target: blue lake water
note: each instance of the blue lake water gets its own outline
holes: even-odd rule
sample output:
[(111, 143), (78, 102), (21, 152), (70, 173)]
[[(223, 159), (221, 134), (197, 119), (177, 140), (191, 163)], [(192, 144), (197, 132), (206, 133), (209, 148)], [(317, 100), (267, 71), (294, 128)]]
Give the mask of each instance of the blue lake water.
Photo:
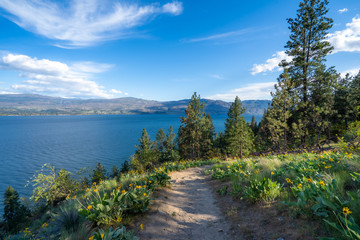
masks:
[[(179, 115), (95, 115), (93, 116), (15, 116), (0, 117), (0, 213), (2, 210), (3, 194), (7, 186), (11, 185), (14, 189), (18, 191), (21, 197), (29, 197), (32, 191), (31, 187), (24, 187), (29, 178), (47, 162), (59, 169), (65, 169), (73, 173), (85, 167), (95, 167), (98, 162), (102, 163), (109, 172), (114, 165), (119, 166), (131, 156), (134, 152), (143, 128), (145, 127), (153, 140), (158, 129), (163, 128), (167, 130), (171, 124), (176, 134), (180, 123)], [(212, 115), (216, 131), (223, 131), (226, 115)], [(251, 121), (251, 116), (245, 115), (247, 121)], [(261, 116), (255, 116), (259, 122)]]

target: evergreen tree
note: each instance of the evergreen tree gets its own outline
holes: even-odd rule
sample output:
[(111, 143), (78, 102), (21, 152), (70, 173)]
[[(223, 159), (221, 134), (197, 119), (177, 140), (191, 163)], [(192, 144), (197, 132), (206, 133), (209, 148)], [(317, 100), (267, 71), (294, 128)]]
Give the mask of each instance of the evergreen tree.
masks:
[(173, 133), (173, 129), (172, 126), (170, 126), (167, 134), (163, 128), (159, 129), (157, 134), (156, 139), (157, 154), (160, 162), (178, 160), (179, 156), (178, 157), (178, 153), (175, 148), (175, 136), (177, 136)]
[(282, 73), (278, 79), (278, 82), (275, 86), (275, 92), (271, 93), (272, 97), (273, 97), (271, 105), (266, 115), (267, 125), (271, 138), (272, 142), (276, 148), (286, 150), (288, 143), (289, 119), (291, 116), (291, 111), (293, 110), (295, 97), (291, 94), (292, 86), (293, 86), (287, 70), (285, 68), (283, 75)]
[(257, 151), (266, 151), (273, 147), (273, 143), (272, 143), (270, 131), (268, 126), (269, 124), (268, 119), (269, 111), (267, 111), (271, 108), (270, 104), (269, 104), (267, 109), (265, 109), (262, 118), (263, 119), (259, 122), (257, 136), (256, 134), (255, 141), (255, 147)]
[(156, 138), (156, 146), (157, 154), (159, 158), (160, 163), (161, 162), (165, 160), (164, 157), (165, 159), (166, 145), (165, 147), (166, 134), (164, 129), (162, 128), (160, 128), (157, 133)]
[(205, 104), (200, 100), (200, 96), (198, 96), (195, 91), (185, 111), (186, 116), (181, 118), (181, 125), (178, 132), (178, 145), (180, 154), (183, 158), (188, 159), (197, 159), (206, 155), (208, 150), (211, 145), (212, 140), (213, 136), (213, 131), (211, 126), (212, 122), (211, 118), (207, 117), (204, 111)]
[(14, 190), (11, 186), (8, 186), (5, 191), (4, 196), (4, 212), (3, 217), (5, 229), (8, 232), (15, 232), (20, 229), (20, 226), (24, 221), (29, 214), (29, 210), (24, 207), (21, 203), (20, 201), (18, 192)]
[(316, 139), (316, 144), (320, 149), (320, 138), (324, 133), (328, 140), (330, 137), (331, 117), (335, 114), (334, 103), (334, 96), (335, 86), (338, 76), (337, 72), (332, 68), (325, 70), (324, 64), (322, 66), (318, 68), (315, 75), (314, 80), (311, 85), (311, 89), (310, 104), (311, 107), (309, 111), (311, 116), (310, 123), (311, 128), (315, 135)]
[(332, 120), (332, 124), (335, 125), (335, 134), (343, 134), (346, 130), (348, 128), (348, 124), (351, 120), (351, 106), (349, 102), (349, 100), (350, 84), (352, 79), (349, 73), (343, 78), (339, 78), (335, 86), (334, 97), (334, 108), (335, 112), (333, 117)]
[(173, 131), (173, 127), (171, 126), (170, 126), (167, 134), (166, 135), (164, 143), (165, 147), (165, 155), (164, 159), (167, 161), (175, 161), (179, 159), (180, 157), (178, 152), (176, 149), (176, 144), (175, 139), (176, 135)]
[(156, 164), (157, 160), (157, 155), (155, 150), (154, 143), (151, 141), (146, 129), (143, 129), (141, 138), (139, 140), (139, 145), (136, 145), (136, 149), (135, 153), (132, 157), (131, 163), (133, 167), (137, 170), (142, 171), (153, 168), (154, 164)]
[(358, 113), (357, 109), (360, 105), (360, 70), (359, 72), (355, 77), (354, 76), (350, 85), (349, 95), (348, 100), (350, 104), (351, 108), (350, 113), (353, 119), (356, 120), (360, 120), (360, 116)]
[(256, 116), (252, 116), (252, 118), (250, 126), (252, 130), (255, 135), (257, 134), (257, 123), (255, 117)]
[(204, 118), (201, 120), (203, 120), (202, 127), (202, 139), (200, 149), (201, 152), (203, 157), (209, 157), (213, 154), (211, 154), (213, 148), (215, 132), (215, 128), (211, 117), (209, 114), (206, 114)]
[(222, 155), (226, 155), (226, 144), (224, 134), (220, 131), (219, 133), (215, 135), (214, 144), (214, 149), (215, 153), (217, 156)]
[(300, 3), (296, 19), (288, 18), (289, 28), (291, 32), (290, 39), (285, 47), (288, 49), (286, 53), (293, 58), (291, 62), (283, 61), (280, 66), (287, 67), (291, 79), (294, 86), (294, 90), (296, 94), (300, 98), (295, 115), (296, 122), (292, 123), (295, 136), (300, 138), (302, 146), (306, 144), (306, 138), (309, 134), (308, 130), (311, 126), (310, 122), (312, 118), (310, 110), (312, 106), (310, 105), (311, 95), (311, 86), (316, 77), (319, 72), (319, 68), (323, 68), (326, 55), (330, 53), (333, 48), (329, 42), (325, 41), (328, 31), (332, 26), (333, 19), (326, 17), (328, 0), (304, 0)]
[(239, 97), (236, 97), (234, 102), (232, 103), (228, 112), (228, 117), (225, 123), (225, 136), (224, 136), (226, 144), (226, 150), (229, 155), (243, 157), (249, 155), (253, 149), (253, 134), (250, 128), (246, 123), (244, 117), (241, 115), (245, 113), (245, 108), (243, 108)]
[(92, 182), (94, 182), (98, 183), (102, 180), (103, 180), (107, 179), (106, 174), (106, 170), (102, 164), (100, 163), (99, 162), (94, 170), (93, 169)]

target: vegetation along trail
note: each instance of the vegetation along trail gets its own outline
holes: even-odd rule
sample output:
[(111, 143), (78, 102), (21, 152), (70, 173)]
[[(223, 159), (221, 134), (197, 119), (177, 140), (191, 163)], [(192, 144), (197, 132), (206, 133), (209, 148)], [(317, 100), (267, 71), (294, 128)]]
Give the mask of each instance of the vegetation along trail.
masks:
[(143, 228), (137, 235), (141, 240), (150, 239), (205, 239), (212, 239), (216, 240), (227, 239), (233, 239), (230, 235), (230, 224), (227, 223), (219, 208), (216, 204), (216, 200), (209, 184), (208, 177), (203, 174), (203, 170), (207, 167), (198, 167), (189, 169), (179, 172), (170, 173), (172, 185), (171, 189), (164, 189), (160, 191), (149, 214), (141, 221)]

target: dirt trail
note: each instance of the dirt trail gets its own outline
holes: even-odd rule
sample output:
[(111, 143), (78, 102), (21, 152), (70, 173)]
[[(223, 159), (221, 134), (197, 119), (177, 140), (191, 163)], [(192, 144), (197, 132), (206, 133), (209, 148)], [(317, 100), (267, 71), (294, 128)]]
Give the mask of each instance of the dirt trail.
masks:
[(233, 239), (230, 235), (230, 224), (226, 222), (225, 218), (216, 204), (216, 199), (209, 184), (208, 177), (203, 174), (203, 170), (207, 167), (190, 168), (180, 172), (174, 172), (170, 174), (172, 185), (171, 189), (165, 189), (160, 191), (148, 215), (138, 222), (143, 224), (143, 229), (136, 234), (142, 240), (152, 239), (161, 240), (199, 239), (212, 240)]

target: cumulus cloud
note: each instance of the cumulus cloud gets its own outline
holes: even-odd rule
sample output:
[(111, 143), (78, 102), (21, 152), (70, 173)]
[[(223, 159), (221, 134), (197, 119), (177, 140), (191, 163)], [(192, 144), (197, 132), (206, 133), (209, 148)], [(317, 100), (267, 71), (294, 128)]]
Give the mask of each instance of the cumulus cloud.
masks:
[(206, 97), (206, 98), (210, 99), (227, 101), (230, 102), (234, 101), (235, 97), (237, 96), (242, 100), (267, 100), (271, 99), (271, 95), (270, 92), (274, 90), (274, 86), (277, 82), (268, 82), (264, 83), (258, 83), (250, 84), (244, 87), (236, 89), (234, 89), (226, 93), (218, 94)]
[(122, 3), (119, 1), (97, 0), (71, 0), (68, 5), (45, 0), (1, 0), (0, 5), (7, 13), (6, 17), (21, 27), (29, 31), (33, 32), (51, 39), (60, 41), (56, 45), (62, 47), (81, 47), (93, 45), (100, 42), (128, 37), (134, 34), (129, 30), (143, 24), (160, 14), (165, 14), (178, 15), (182, 13), (183, 9), (181, 2), (175, 1), (162, 6), (157, 3), (142, 6), (132, 3)]
[(10, 87), (17, 92), (26, 93), (35, 93), (56, 96), (68, 97), (89, 98), (99, 97), (102, 98), (110, 98), (114, 96), (108, 92), (100, 85), (91, 79), (94, 73), (99, 73), (107, 70), (112, 65), (102, 64), (98, 64), (91, 62), (82, 62), (69, 65), (57, 61), (53, 61), (46, 59), (39, 59), (30, 57), (25, 55), (13, 54), (10, 53), (0, 58), (0, 68), (7, 70), (14, 70), (20, 72), (19, 76), (26, 79), (20, 84), (14, 84)]
[(353, 52), (360, 51), (360, 17), (354, 17), (351, 23), (347, 23), (345, 29), (328, 35), (327, 41), (328, 41), (334, 46), (334, 50), (333, 53), (340, 52)]
[(343, 13), (347, 12), (349, 10), (346, 8), (342, 8), (344, 9), (339, 9), (338, 11), (340, 14)]
[(346, 70), (342, 72), (341, 73), (341, 77), (345, 77), (346, 75), (347, 74), (348, 74), (349, 72), (350, 76), (354, 76), (358, 74), (360, 71), (360, 66), (359, 68), (355, 68)]
[(254, 64), (251, 70), (251, 74), (254, 75), (265, 72), (270, 71), (277, 70), (281, 70), (280, 66), (279, 68), (279, 63), (283, 60), (285, 60), (289, 62), (292, 60), (292, 57), (288, 56), (285, 52), (286, 51), (280, 51), (275, 54), (272, 55), (272, 58), (271, 58), (265, 61), (267, 62), (263, 64)]

